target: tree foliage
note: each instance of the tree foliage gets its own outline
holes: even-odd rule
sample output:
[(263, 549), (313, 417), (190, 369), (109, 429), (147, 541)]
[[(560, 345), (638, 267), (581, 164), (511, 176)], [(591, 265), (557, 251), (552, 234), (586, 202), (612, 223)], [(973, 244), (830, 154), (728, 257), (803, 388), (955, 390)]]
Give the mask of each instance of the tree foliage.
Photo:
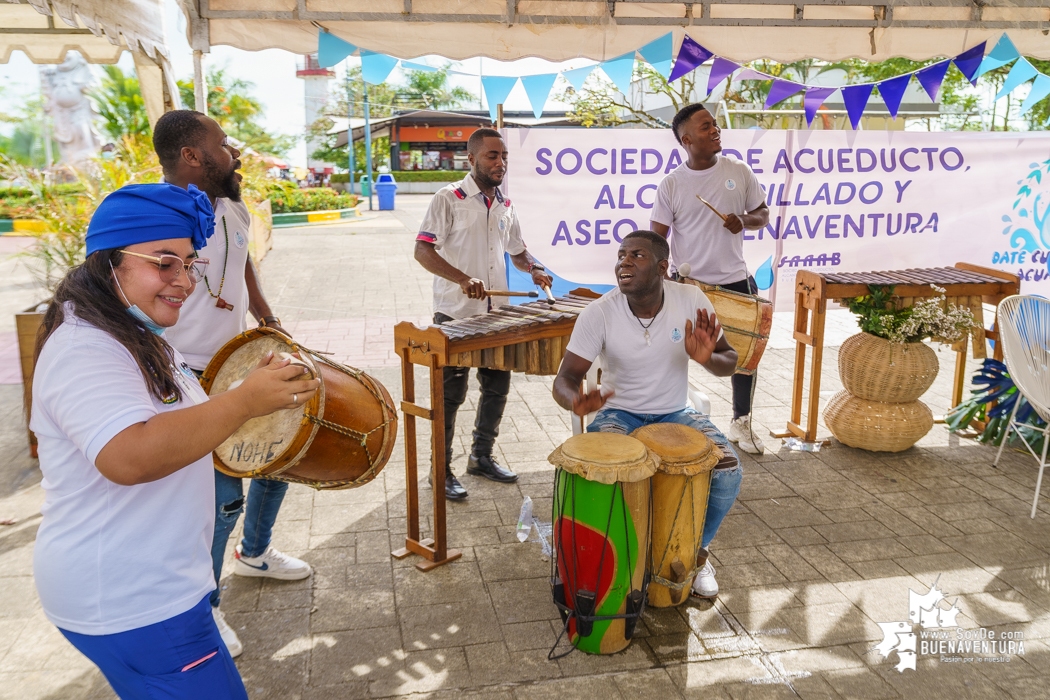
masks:
[(113, 65), (102, 66), (103, 76), (98, 87), (92, 90), (89, 94), (102, 120), (101, 127), (110, 141), (119, 142), (126, 136), (148, 136), (151, 132), (138, 78), (132, 74), (125, 74), (119, 66)]
[[(263, 116), (263, 109), (260, 102), (250, 94), (255, 84), (244, 79), (228, 76), (223, 68), (211, 68), (206, 75), (208, 115), (216, 120), (227, 134), (240, 141), (257, 152), (284, 156), (298, 142), (298, 137), (272, 134), (259, 124)], [(183, 105), (191, 106), (195, 104), (193, 80), (182, 80), (177, 82)]]
[[(44, 136), (44, 122), (46, 115), (43, 109), (43, 101), (39, 96), (23, 101), (18, 111), (10, 113), (0, 113), (0, 123), (9, 123), (15, 125), (10, 137), (0, 134), (0, 155), (13, 163), (32, 168), (43, 168), (47, 166)], [(59, 144), (52, 139), (52, 153), (56, 158), (59, 151)], [(0, 86), (0, 96), (4, 87)]]

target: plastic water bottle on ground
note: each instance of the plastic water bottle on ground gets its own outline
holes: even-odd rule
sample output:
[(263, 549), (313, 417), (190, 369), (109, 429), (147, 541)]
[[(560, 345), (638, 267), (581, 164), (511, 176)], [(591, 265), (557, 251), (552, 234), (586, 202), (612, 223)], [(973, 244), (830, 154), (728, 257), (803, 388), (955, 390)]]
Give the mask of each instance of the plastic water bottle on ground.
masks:
[(533, 513), (532, 515), (533, 504), (530, 496), (526, 496), (524, 500), (521, 508), (517, 525), (517, 539), (521, 542), (525, 542), (528, 538), (532, 528), (533, 522)]

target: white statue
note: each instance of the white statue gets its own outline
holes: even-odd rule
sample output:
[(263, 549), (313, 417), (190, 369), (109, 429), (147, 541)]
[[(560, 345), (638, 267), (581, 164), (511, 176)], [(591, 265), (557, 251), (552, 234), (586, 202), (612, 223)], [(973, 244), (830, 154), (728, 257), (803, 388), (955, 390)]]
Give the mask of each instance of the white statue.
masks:
[(92, 105), (86, 93), (94, 84), (94, 77), (87, 63), (79, 53), (69, 50), (63, 63), (57, 66), (40, 67), (41, 82), (45, 109), (52, 117), (53, 135), (60, 147), (59, 163), (80, 167), (97, 154), (101, 145), (101, 139), (93, 124), (93, 112)]

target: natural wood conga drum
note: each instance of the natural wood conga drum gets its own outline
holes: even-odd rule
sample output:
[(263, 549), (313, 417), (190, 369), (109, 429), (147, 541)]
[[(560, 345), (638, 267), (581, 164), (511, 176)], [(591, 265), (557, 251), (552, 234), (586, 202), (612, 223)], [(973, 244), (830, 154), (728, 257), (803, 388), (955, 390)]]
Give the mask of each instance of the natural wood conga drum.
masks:
[(661, 459), (657, 471), (651, 479), (652, 495), (651, 580), (648, 590), (648, 603), (655, 607), (675, 606), (687, 600), (690, 587), (699, 570), (696, 565), (704, 526), (713, 468), (724, 454), (700, 431), (685, 425), (670, 423), (645, 425), (631, 434)]
[(249, 420), (213, 452), (215, 469), (234, 477), (259, 477), (305, 484), (318, 489), (340, 489), (360, 486), (373, 480), (389, 459), (396, 438), (397, 416), (392, 399), (383, 385), (362, 371), (329, 360), (270, 328), (251, 329), (231, 340), (214, 356), (201, 378), (202, 387), (211, 395), (220, 393), (243, 380), (267, 353), (296, 353), (322, 385), (317, 393), (300, 407), (282, 410)]
[(736, 292), (719, 287), (705, 284), (690, 278), (680, 278), (681, 282), (700, 287), (711, 301), (728, 342), (738, 352), (737, 373), (751, 374), (755, 371), (764, 352), (771, 331), (773, 306), (770, 301), (758, 296)]
[(650, 512), (650, 479), (658, 461), (640, 441), (625, 435), (606, 433), (584, 433), (570, 438), (548, 457), (556, 467), (553, 510), (554, 553), (551, 584), (554, 600), (562, 615), (570, 641), (577, 649), (596, 654), (614, 653), (627, 647), (644, 608), (648, 576)]

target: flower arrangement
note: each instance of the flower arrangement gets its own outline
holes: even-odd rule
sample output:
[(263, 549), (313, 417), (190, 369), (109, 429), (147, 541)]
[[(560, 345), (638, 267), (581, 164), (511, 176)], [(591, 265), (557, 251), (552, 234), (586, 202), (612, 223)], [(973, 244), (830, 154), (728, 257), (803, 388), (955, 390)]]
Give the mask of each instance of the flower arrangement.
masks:
[(976, 325), (973, 315), (968, 309), (958, 307), (946, 301), (945, 289), (930, 285), (940, 295), (919, 300), (909, 307), (900, 307), (900, 298), (893, 295), (894, 286), (869, 285), (869, 294), (848, 300), (848, 309), (858, 316), (861, 330), (899, 344), (919, 342), (930, 339), (945, 343), (953, 343), (965, 337)]

